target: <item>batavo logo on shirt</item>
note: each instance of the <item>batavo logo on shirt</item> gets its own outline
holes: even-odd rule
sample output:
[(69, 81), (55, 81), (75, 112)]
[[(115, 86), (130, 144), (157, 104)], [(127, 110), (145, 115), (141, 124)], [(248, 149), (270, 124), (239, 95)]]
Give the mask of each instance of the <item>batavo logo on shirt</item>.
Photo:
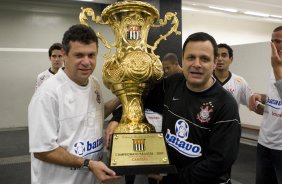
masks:
[(82, 157), (98, 152), (102, 150), (103, 148), (103, 137), (98, 139), (97, 139), (93, 141), (88, 141), (82, 142), (80, 141), (75, 143), (73, 147), (74, 153), (79, 156)]
[(266, 104), (271, 107), (275, 109), (281, 109), (282, 107), (282, 101), (280, 100), (275, 99), (267, 98)]
[(170, 133), (170, 130), (168, 129), (165, 137), (166, 141), (168, 144), (168, 145), (172, 147), (180, 153), (186, 156), (191, 157), (198, 157), (202, 155), (201, 152), (201, 146), (196, 144), (191, 143), (185, 140), (188, 138), (189, 134), (189, 127), (188, 123), (184, 120), (182, 119), (178, 119), (175, 125), (175, 134)]

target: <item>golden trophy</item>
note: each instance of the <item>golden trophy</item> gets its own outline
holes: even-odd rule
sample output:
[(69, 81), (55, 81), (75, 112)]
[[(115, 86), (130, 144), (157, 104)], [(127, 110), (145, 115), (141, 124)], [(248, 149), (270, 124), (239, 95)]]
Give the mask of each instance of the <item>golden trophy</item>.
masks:
[[(181, 33), (177, 30), (179, 23), (175, 13), (167, 12), (164, 20), (159, 18), (159, 13), (157, 9), (148, 3), (139, 1), (120, 1), (108, 6), (102, 11), (101, 16), (96, 16), (92, 8), (82, 8), (79, 19), (81, 23), (87, 25), (88, 16), (96, 23), (112, 26), (111, 27), (115, 35), (115, 42), (111, 45), (100, 33), (96, 33), (98, 37), (110, 51), (104, 56), (106, 61), (103, 66), (103, 81), (106, 87), (110, 89), (114, 94), (120, 98), (123, 112), (121, 120), (113, 135), (110, 154), (110, 167), (118, 174), (170, 173), (175, 172), (175, 167), (170, 164), (165, 145), (164, 138), (162, 133), (156, 133), (154, 126), (148, 123), (144, 114), (144, 110), (142, 102), (142, 95), (147, 92), (151, 85), (161, 80), (163, 76), (163, 69), (159, 57), (154, 52), (161, 40), (165, 40), (170, 34), (174, 33), (180, 35)], [(170, 20), (173, 27), (165, 34), (160, 36), (155, 42), (153, 46), (147, 44), (147, 38), (150, 27), (157, 28), (166, 25)], [(111, 54), (111, 48), (116, 47), (116, 54)], [(159, 20), (159, 25), (155, 23)]]

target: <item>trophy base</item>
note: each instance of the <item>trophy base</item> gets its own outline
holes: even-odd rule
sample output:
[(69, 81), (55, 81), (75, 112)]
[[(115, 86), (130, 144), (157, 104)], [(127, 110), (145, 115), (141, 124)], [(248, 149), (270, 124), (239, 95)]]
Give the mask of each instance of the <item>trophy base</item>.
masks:
[(118, 166), (116, 167), (112, 166), (108, 167), (115, 171), (117, 175), (129, 175), (146, 174), (158, 174), (169, 173), (174, 174), (172, 173), (177, 173), (177, 170), (175, 166), (173, 165), (148, 165), (144, 166)]
[(170, 164), (165, 143), (164, 138), (162, 133), (114, 133), (112, 138), (110, 154), (109, 167), (115, 171), (119, 175), (145, 174), (176, 173), (176, 167)]

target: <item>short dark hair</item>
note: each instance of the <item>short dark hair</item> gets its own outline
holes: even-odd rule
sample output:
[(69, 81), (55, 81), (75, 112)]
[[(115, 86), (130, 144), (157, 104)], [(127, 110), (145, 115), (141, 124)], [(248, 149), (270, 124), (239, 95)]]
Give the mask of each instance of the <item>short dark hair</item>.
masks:
[(177, 65), (179, 64), (177, 55), (174, 53), (168, 53), (163, 57), (162, 61), (168, 61), (172, 64)]
[(53, 49), (54, 50), (63, 50), (63, 47), (61, 43), (55, 43), (50, 46), (52, 47), (50, 47), (48, 52), (49, 56), (50, 57), (51, 57)]
[(274, 32), (281, 31), (282, 30), (282, 26), (280, 26), (276, 27), (273, 31)]
[(84, 44), (90, 44), (94, 42), (97, 43), (97, 48), (98, 46), (98, 38), (96, 34), (92, 28), (88, 26), (80, 24), (76, 24), (76, 25), (71, 26), (64, 34), (62, 42), (63, 47), (66, 54), (68, 54), (68, 53), (70, 49), (70, 44), (71, 40), (73, 42), (77, 41)]
[(188, 37), (185, 41), (183, 45), (183, 55), (184, 53), (185, 48), (188, 43), (188, 42), (193, 41), (210, 41), (213, 47), (214, 51), (214, 57), (215, 59), (218, 55), (218, 51), (217, 44), (214, 38), (210, 35), (204, 32), (198, 32), (194, 33), (189, 36)]
[(220, 43), (219, 45), (218, 43), (218, 48), (226, 48), (228, 51), (229, 57), (233, 57), (233, 49), (228, 45), (224, 43)]

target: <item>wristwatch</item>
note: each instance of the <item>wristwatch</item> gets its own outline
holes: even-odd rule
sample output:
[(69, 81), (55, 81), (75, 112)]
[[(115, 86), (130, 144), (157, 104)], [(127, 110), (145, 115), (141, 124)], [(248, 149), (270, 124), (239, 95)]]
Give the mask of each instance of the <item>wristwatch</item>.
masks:
[(90, 170), (89, 167), (89, 165), (90, 159), (85, 159), (83, 163), (83, 164), (80, 169), (86, 170)]

